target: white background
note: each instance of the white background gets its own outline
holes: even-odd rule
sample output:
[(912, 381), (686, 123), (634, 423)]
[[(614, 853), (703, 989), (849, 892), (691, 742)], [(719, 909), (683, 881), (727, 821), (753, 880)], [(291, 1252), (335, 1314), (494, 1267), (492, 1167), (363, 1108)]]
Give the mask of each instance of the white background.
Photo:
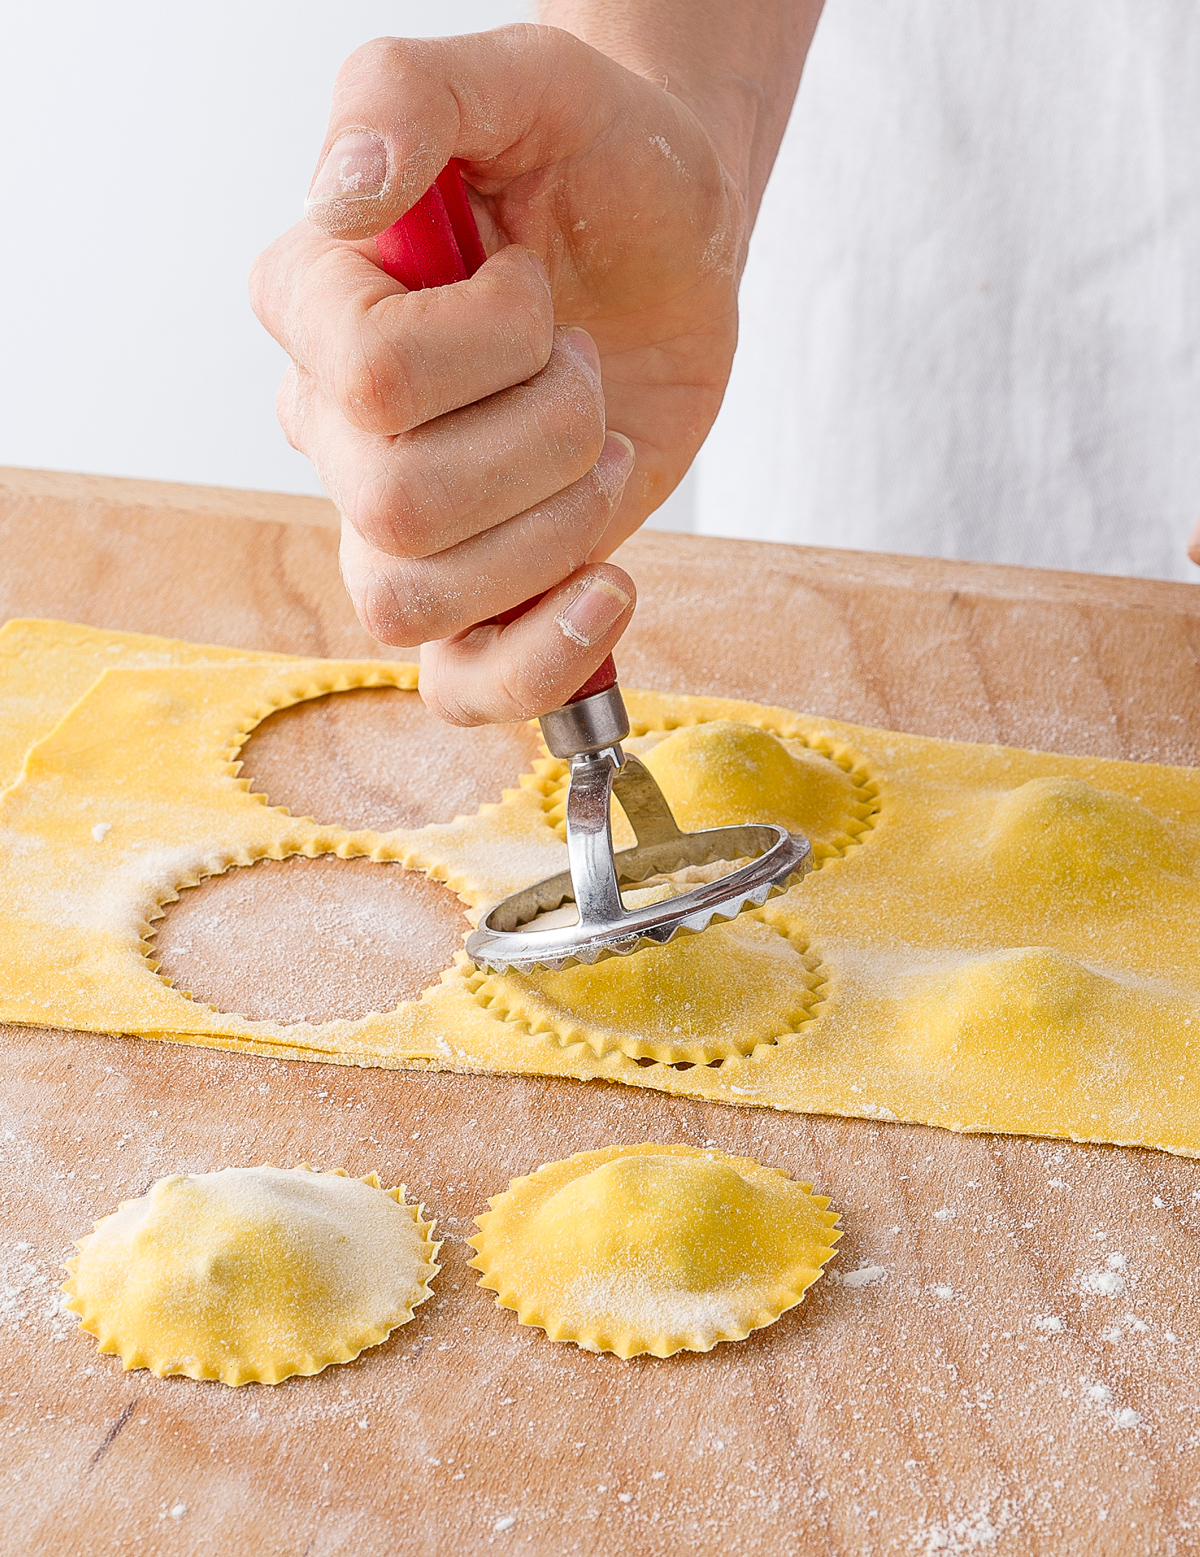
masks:
[(522, 0), (456, 0), (437, 8), (407, 0), (214, 0), (192, 7), (149, 0), (48, 0), (6, 6), (0, 29), (0, 319), (0, 463), (295, 492), (321, 491), (308, 462), (288, 447), (275, 421), (274, 400), (285, 359), (248, 308), (246, 279), (254, 257), (299, 217), (324, 134), (336, 68), (353, 49), (376, 36), (477, 30), (524, 17)]
[[(1197, 579), (1183, 549), (1200, 501), (1200, 14), (1192, 0), (959, 0), (830, 0), (756, 239), (744, 291), (743, 343), (725, 409), (699, 463), (661, 522), (702, 531)], [(253, 257), (298, 215), (321, 140), (336, 66), (355, 46), (379, 34), (469, 31), (521, 17), (517, 0), (455, 0), (437, 10), (408, 0), (217, 0), (193, 9), (138, 0), (7, 6), (0, 35), (0, 463), (302, 492), (319, 490), (307, 462), (287, 447), (273, 417), (282, 357), (248, 310), (245, 278)]]
[(712, 533), (1200, 581), (1185, 546), (1200, 509), (1200, 4), (1183, 0), (828, 0), (751, 249), (742, 289), (742, 341), (725, 405), (701, 459), (697, 528)]

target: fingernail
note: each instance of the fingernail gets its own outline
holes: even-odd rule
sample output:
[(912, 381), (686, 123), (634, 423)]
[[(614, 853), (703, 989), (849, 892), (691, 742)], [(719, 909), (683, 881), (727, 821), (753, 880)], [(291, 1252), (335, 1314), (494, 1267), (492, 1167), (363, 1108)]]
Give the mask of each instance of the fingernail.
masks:
[(535, 250), (526, 248), (524, 252), (529, 262), (549, 290), (550, 284), (550, 278), (544, 262), (541, 257)]
[(387, 182), (388, 156), (386, 144), (380, 137), (366, 130), (351, 130), (340, 135), (327, 154), (314, 179), (306, 201), (306, 209), (337, 203), (374, 198), (383, 190)]
[(605, 579), (594, 576), (556, 617), (556, 622), (566, 637), (579, 646), (588, 647), (603, 639), (628, 608), (631, 596)]
[(629, 438), (622, 434), (609, 431), (595, 469), (597, 479), (611, 507), (616, 505), (633, 470), (636, 458), (634, 446)]
[(594, 341), (587, 331), (579, 327), (570, 327), (563, 332), (563, 344), (586, 364), (597, 377), (602, 373), (599, 353)]

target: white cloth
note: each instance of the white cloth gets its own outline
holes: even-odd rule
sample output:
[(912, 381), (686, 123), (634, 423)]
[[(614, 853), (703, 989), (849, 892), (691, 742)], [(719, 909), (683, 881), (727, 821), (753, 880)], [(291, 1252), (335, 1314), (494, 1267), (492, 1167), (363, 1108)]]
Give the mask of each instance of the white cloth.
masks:
[(742, 339), (726, 403), (700, 459), (696, 527), (708, 533), (1200, 581), (1184, 550), (1200, 506), (1200, 5), (1182, 0), (828, 0), (755, 237), (743, 289)]

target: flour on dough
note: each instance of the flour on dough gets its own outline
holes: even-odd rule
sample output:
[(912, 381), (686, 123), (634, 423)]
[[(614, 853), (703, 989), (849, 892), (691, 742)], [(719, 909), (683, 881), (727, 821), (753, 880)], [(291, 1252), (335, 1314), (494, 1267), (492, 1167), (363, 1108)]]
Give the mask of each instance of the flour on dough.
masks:
[(295, 1374), (311, 1375), (380, 1343), (431, 1296), (440, 1245), (432, 1239), (433, 1222), (422, 1221), (422, 1207), (405, 1202), (403, 1186), (384, 1192), (374, 1174), (364, 1178), (267, 1166), (168, 1176), (97, 1224), (68, 1265), (67, 1308), (80, 1314), (82, 1327), (97, 1337), (100, 1351), (120, 1355), (126, 1369), (145, 1368), (161, 1376), (179, 1374), (236, 1385), (252, 1382), (277, 1383)]
[(250, 731), (278, 708), (367, 685), (415, 690), (417, 667), (403, 664), (211, 657), (212, 651), (49, 623), (0, 632), (0, 704), (10, 694), (14, 717), (0, 709), (0, 771), (21, 774), (0, 799), (0, 1021), (166, 1039), (323, 1062), (595, 1078), (725, 1103), (1132, 1144), (1200, 1155), (1200, 772), (1188, 769), (933, 740), (723, 699), (627, 691), (635, 749), (650, 763), (686, 820), (704, 824), (764, 816), (800, 825), (813, 836), (819, 866), (802, 883), (731, 925), (635, 957), (530, 980), (486, 978), (460, 954), (432, 988), (386, 1012), (318, 1024), (255, 1022), (187, 998), (154, 973), (153, 925), (184, 885), (264, 858), (332, 854), (399, 863), (442, 884), (475, 920), (501, 897), (566, 868), (561, 831), (564, 767), (546, 755), (473, 817), (381, 834), (292, 816), (239, 777), (238, 754)]
[(497, 1293), (497, 1305), (515, 1310), (521, 1323), (542, 1328), (552, 1338), (627, 1358), (644, 1353), (665, 1357), (683, 1349), (706, 1351), (770, 1324), (802, 1299), (841, 1238), (827, 1198), (754, 1160), (687, 1146), (614, 1146), (549, 1164), (512, 1184), (477, 1221), (481, 1232), (469, 1241), (478, 1253), (470, 1263), (483, 1272), (480, 1285)]

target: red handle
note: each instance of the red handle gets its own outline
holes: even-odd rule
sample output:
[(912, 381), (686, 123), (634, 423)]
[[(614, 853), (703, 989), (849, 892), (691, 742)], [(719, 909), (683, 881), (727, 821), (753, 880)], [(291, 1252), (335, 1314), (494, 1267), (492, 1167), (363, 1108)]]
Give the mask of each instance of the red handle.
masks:
[[(420, 200), (402, 218), (375, 240), (382, 269), (410, 290), (446, 285), (467, 279), (477, 271), (486, 258), (457, 161), (452, 159)], [(567, 703), (571, 704), (615, 686), (617, 677), (611, 654)], [(542, 594), (489, 619), (490, 624), (508, 625), (538, 603)]]
[(375, 239), (382, 269), (411, 290), (440, 286), (467, 279), (479, 269), (486, 257), (456, 160), (450, 161), (421, 199), (398, 222)]

